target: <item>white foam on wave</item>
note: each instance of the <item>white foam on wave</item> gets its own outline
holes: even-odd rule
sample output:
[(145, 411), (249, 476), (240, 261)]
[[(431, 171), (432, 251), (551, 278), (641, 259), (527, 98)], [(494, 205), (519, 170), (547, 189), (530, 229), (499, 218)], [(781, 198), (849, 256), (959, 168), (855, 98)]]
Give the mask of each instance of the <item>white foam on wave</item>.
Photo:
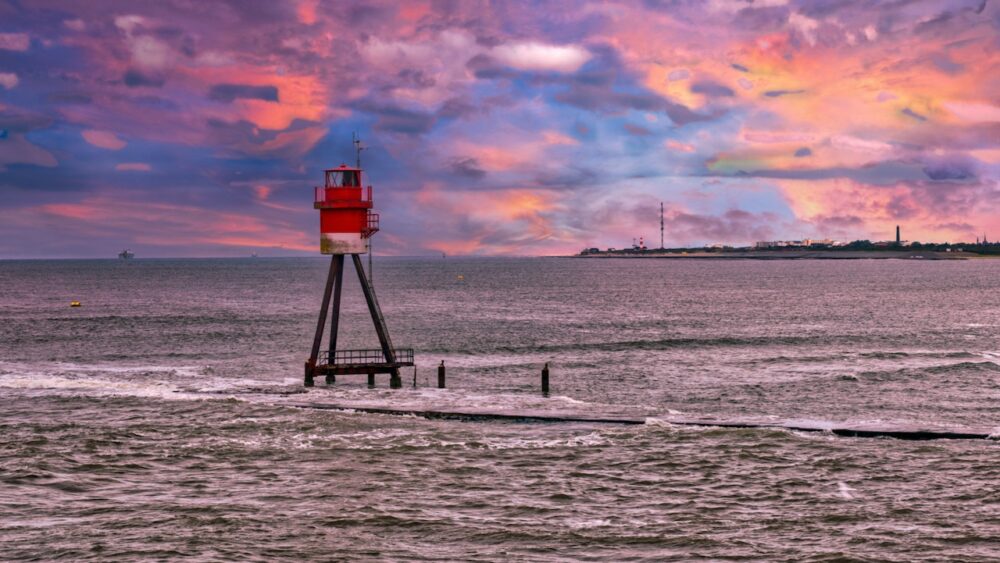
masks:
[(597, 528), (609, 527), (613, 525), (612, 520), (608, 519), (595, 518), (593, 519), (580, 519), (573, 518), (565, 520), (565, 525), (571, 529), (578, 530), (587, 530)]
[(677, 426), (668, 419), (656, 417), (646, 417), (644, 420), (644, 425), (650, 427), (673, 428)]
[(851, 500), (855, 498), (852, 493), (857, 490), (849, 486), (843, 482), (838, 482), (838, 492), (841, 497), (847, 500)]
[(396, 410), (499, 413), (549, 413), (555, 415), (587, 415), (621, 413), (622, 406), (590, 402), (563, 395), (545, 397), (533, 393), (501, 392), (491, 393), (465, 389), (409, 388), (394, 390), (383, 388), (370, 389), (363, 387), (334, 386), (330, 387), (318, 386), (305, 394), (276, 399), (277, 402), (314, 402), (318, 404), (328, 403), (347, 408), (384, 408)]
[[(0, 388), (17, 389), (75, 396), (123, 396), (172, 400), (205, 400), (207, 396), (198, 389), (181, 388), (178, 384), (192, 382), (203, 383), (209, 368), (203, 366), (92, 364), (79, 364), (60, 362), (46, 364), (42, 367), (32, 364), (0, 362)], [(224, 380), (214, 379), (210, 382), (224, 392), (230, 388)], [(238, 398), (216, 395), (210, 398)]]
[(42, 374), (26, 376), (17, 375), (0, 377), (0, 387), (13, 389), (54, 391), (58, 394), (80, 396), (126, 396), (169, 399), (205, 399), (204, 395), (186, 394), (180, 393), (174, 385), (165, 385), (154, 382), (137, 382), (96, 378), (71, 378)]

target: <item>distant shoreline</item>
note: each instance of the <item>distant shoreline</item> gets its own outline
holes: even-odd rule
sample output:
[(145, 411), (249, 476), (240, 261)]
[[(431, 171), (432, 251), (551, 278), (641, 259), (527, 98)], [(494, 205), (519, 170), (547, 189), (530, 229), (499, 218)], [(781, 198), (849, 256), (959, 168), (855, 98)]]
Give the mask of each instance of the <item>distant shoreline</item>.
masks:
[(585, 258), (670, 259), (752, 260), (862, 260), (873, 259), (878, 260), (895, 259), (918, 260), (962, 260), (986, 258), (997, 258), (995, 256), (964, 252), (924, 251), (920, 250), (834, 251), (825, 250), (777, 251), (759, 250), (740, 252), (664, 252), (647, 250), (638, 252), (605, 252), (573, 255), (577, 258)]

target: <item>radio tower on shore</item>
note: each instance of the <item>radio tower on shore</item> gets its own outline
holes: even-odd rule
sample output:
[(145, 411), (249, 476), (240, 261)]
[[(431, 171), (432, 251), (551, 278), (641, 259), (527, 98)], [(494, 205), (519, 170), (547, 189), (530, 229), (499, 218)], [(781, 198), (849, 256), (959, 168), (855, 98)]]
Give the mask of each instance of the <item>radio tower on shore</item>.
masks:
[(660, 222), (661, 240), (661, 244), (660, 248), (662, 251), (665, 247), (664, 246), (664, 209), (662, 201), (660, 204)]

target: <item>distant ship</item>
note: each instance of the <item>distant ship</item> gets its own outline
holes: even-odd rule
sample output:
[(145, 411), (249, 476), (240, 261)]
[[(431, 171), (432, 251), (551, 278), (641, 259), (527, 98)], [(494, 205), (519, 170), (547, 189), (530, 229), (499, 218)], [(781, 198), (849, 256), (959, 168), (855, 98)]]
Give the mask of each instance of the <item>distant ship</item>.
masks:
[(129, 260), (134, 258), (135, 254), (129, 249), (125, 249), (118, 254), (119, 259), (125, 260)]

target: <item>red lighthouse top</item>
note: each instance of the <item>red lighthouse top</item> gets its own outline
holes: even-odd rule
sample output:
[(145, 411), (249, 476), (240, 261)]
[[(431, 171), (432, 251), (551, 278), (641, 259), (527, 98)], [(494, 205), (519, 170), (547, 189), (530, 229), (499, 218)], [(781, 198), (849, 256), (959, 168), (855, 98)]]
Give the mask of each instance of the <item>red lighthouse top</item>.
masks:
[(343, 164), (338, 167), (325, 170), (324, 185), (315, 188), (314, 208), (320, 210), (320, 248), (322, 254), (354, 254), (367, 253), (369, 249), (369, 238), (379, 230), (378, 221), (378, 214), (372, 212), (373, 203), (371, 185), (364, 189), (362, 184), (363, 170), (358, 167), (350, 167)]
[(361, 179), (362, 169), (358, 168), (349, 167), (345, 164), (341, 164), (339, 167), (325, 170), (325, 188), (340, 187), (358, 187), (362, 185)]

